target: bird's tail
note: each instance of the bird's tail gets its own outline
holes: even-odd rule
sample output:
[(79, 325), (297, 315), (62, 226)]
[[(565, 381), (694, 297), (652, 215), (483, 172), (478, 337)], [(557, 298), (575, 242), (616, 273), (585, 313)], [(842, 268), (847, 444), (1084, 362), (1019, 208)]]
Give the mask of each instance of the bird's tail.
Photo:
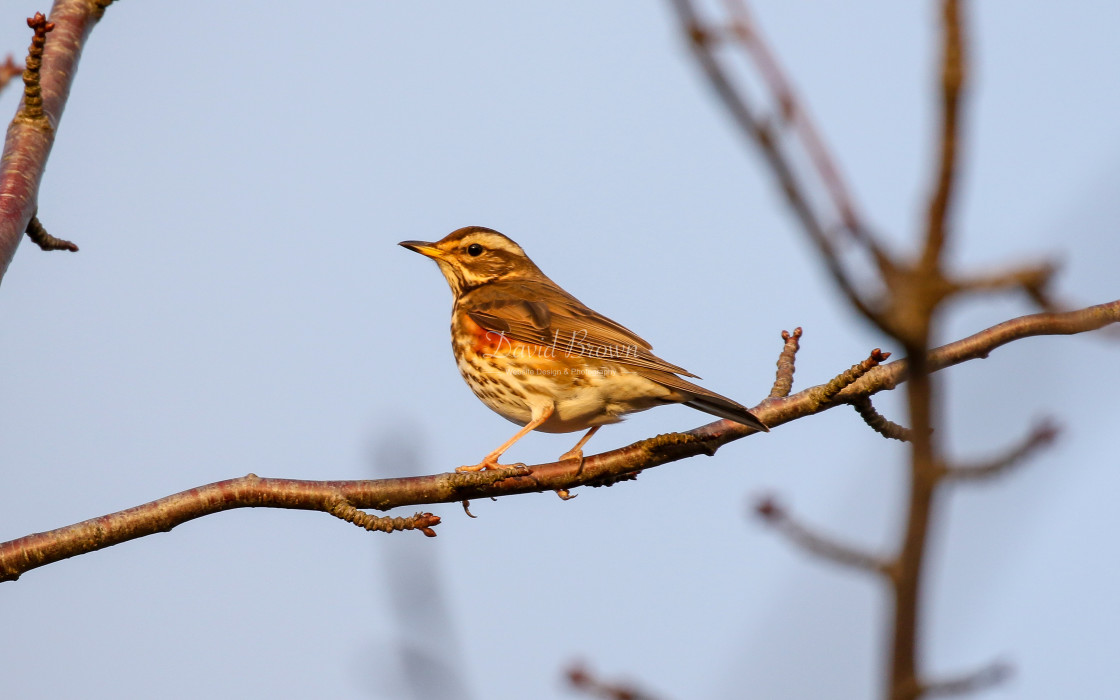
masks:
[(769, 432), (768, 427), (764, 424), (745, 407), (727, 398), (717, 395), (707, 393), (685, 402), (685, 405), (718, 417), (733, 421), (762, 432)]
[(644, 376), (657, 382), (675, 391), (679, 402), (714, 416), (730, 420), (761, 432), (769, 432), (768, 427), (764, 424), (744, 406), (732, 400), (668, 372), (647, 370), (640, 373)]

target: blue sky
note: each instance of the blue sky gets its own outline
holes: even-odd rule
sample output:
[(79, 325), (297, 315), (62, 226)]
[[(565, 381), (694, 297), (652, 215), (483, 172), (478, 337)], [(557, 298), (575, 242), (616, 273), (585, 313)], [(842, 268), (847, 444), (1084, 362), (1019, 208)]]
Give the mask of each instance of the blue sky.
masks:
[[(889, 342), (857, 319), (830, 285), (760, 166), (706, 89), (663, 3), (331, 3), (331, 16), (305, 3), (117, 3), (88, 44), (43, 183), (39, 211), (47, 229), (82, 246), (77, 256), (20, 247), (1, 288), (0, 541), (57, 527), (244, 473), (314, 479), (364, 478), (400, 469), (429, 474), (476, 461), (509, 435), (511, 426), (476, 400), (457, 376), (447, 335), (450, 294), (433, 264), (395, 246), (401, 239), (435, 239), (465, 224), (492, 226), (516, 239), (548, 275), (591, 306), (629, 326), (716, 391), (752, 405), (768, 392), (783, 328), (805, 327), (795, 387), (821, 383)], [(560, 674), (574, 658), (673, 698), (870, 697), (880, 689), (886, 602), (878, 582), (810, 560), (744, 513), (752, 497), (774, 492), (805, 522), (886, 553), (898, 539), (906, 450), (871, 433), (852, 411), (834, 410), (608, 489), (584, 489), (569, 503), (547, 493), (474, 504), (475, 521), (448, 504), (438, 537), (369, 534), (321, 514), (243, 509), (34, 571), (0, 588), (0, 656), (12, 697), (406, 697), (396, 648), (412, 644), (445, 658), (475, 698), (568, 698)], [(946, 450), (962, 460), (1001, 452), (1046, 414), (1066, 428), (1058, 445), (1005, 479), (945, 492), (929, 557), (923, 667), (946, 675), (1005, 658), (1018, 672), (989, 698), (1092, 697), (1119, 684), (1116, 531), (1118, 346), (1098, 337), (1029, 339), (944, 374)], [(954, 257), (966, 270), (1057, 255), (1062, 295), (1087, 304), (1116, 299), (1120, 172), (1119, 6), (1102, 1), (1066, 6), (976, 4), (970, 33), (976, 57)], [(869, 218), (901, 249), (921, 226), (933, 147), (934, 8), (924, 3), (759, 3), (758, 18), (800, 88)], [(685, 407), (666, 407), (602, 430), (588, 446), (596, 452), (708, 420)], [(1018, 298), (963, 302), (945, 321), (944, 341), (1032, 310)], [(399, 617), (399, 574), (407, 568), (433, 585), (432, 620)], [(0, 21), (0, 47), (23, 53), (30, 37), (22, 20), (43, 5), (7, 0)], [(549, 461), (571, 446), (571, 436), (532, 434), (508, 455), (523, 462)], [(899, 397), (881, 397), (880, 409), (899, 417)], [(9, 89), (0, 110), (14, 114), (16, 95)]]

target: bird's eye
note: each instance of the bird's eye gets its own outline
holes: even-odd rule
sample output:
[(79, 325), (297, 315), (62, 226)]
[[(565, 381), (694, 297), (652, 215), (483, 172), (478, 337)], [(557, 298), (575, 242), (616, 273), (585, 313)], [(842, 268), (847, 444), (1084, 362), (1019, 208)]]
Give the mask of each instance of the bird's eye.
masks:
[(482, 254), (484, 248), (479, 244), (475, 243), (467, 246), (467, 252), (471, 257), (476, 257)]

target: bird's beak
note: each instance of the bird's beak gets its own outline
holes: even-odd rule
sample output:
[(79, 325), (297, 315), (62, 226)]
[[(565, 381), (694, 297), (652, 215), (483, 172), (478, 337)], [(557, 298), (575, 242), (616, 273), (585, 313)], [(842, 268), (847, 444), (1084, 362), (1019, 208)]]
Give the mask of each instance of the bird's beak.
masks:
[(438, 259), (443, 256), (443, 252), (432, 243), (421, 241), (409, 240), (400, 242), (399, 245), (413, 251), (434, 259)]

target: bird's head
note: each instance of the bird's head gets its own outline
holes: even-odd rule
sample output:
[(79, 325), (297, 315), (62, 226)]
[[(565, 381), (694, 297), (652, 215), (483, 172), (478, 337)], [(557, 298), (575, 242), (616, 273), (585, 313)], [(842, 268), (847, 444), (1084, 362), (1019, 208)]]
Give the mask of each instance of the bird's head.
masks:
[(403, 241), (399, 245), (433, 259), (438, 265), (457, 298), (469, 290), (490, 282), (544, 277), (518, 244), (499, 232), (483, 227), (471, 226), (458, 229), (437, 242)]

